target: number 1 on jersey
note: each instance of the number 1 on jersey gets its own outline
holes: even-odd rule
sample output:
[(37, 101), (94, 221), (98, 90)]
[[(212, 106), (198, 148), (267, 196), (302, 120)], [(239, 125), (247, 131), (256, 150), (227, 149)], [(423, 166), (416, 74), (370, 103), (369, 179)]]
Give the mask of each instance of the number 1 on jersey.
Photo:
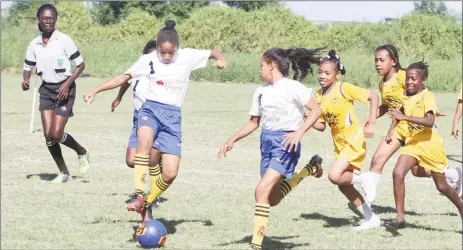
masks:
[(153, 63), (151, 60), (149, 64), (150, 66), (150, 71), (151, 69), (150, 74), (154, 74), (155, 72), (153, 67)]

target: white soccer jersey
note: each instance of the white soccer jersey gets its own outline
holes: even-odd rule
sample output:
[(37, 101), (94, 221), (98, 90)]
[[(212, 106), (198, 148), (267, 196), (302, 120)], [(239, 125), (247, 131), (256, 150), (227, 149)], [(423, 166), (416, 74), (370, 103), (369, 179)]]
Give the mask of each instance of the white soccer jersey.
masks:
[(252, 104), (249, 114), (253, 116), (261, 116), (261, 120), (260, 123), (263, 129), (274, 131), (294, 131), (298, 129), (303, 118), (304, 111), (304, 107), (309, 101), (312, 95), (312, 89), (305, 86), (299, 82), (285, 78), (283, 78), (272, 85), (270, 84), (264, 84), (258, 87), (255, 92), (253, 97)]
[(146, 100), (145, 96), (146, 94), (149, 90), (149, 83), (148, 78), (143, 76), (144, 77), (134, 78), (130, 80), (130, 81), (134, 97), (133, 101), (134, 105), (134, 109), (138, 111), (140, 110), (143, 104)]
[(67, 35), (55, 29), (46, 46), (43, 44), (41, 35), (33, 39), (28, 46), (26, 53), (26, 56), (23, 68), (26, 71), (31, 71), (37, 65), (37, 73), (41, 78), (44, 81), (48, 83), (58, 83), (65, 80), (71, 76), (71, 60), (78, 66), (84, 61), (73, 40)]
[(134, 65), (125, 72), (125, 74), (130, 74), (134, 79), (145, 75), (149, 81), (149, 91), (145, 94), (146, 99), (174, 106), (181, 107), (183, 103), (189, 82), (190, 75), (192, 71), (207, 66), (207, 62), (211, 54), (211, 50), (205, 50), (187, 49), (179, 49), (177, 52), (175, 61), (169, 64), (165, 64), (160, 61), (155, 50), (149, 54), (142, 55)]

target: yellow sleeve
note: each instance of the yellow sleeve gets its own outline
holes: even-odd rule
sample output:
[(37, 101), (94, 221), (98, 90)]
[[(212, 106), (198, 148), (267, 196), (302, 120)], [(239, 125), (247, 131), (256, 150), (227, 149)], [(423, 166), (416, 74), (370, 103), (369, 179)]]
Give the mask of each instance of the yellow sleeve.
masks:
[(425, 114), (430, 111), (431, 111), (436, 115), (437, 110), (437, 106), (435, 98), (432, 93), (428, 92), (427, 94), (423, 96), (424, 100), (423, 100), (425, 108)]
[(458, 98), (461, 102), (462, 98), (462, 90), (461, 88), (460, 93), (458, 97)]
[(350, 100), (355, 100), (359, 101), (363, 103), (367, 103), (368, 101), (369, 94), (369, 90), (358, 87), (350, 83), (344, 82), (345, 83), (341, 83), (341, 93), (345, 99)]
[(399, 70), (397, 73), (398, 83), (399, 81), (400, 86), (404, 87), (402, 88), (405, 89), (406, 89), (406, 83), (405, 85), (406, 75), (406, 71), (404, 70)]

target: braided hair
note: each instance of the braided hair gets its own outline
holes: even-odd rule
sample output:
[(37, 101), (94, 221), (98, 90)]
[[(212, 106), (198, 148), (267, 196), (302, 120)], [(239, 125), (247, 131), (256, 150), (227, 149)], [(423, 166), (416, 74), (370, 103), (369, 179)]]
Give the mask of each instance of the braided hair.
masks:
[(341, 64), (340, 57), (335, 50), (330, 50), (328, 53), (327, 57), (321, 59), (320, 64), (327, 63), (332, 63), (336, 65), (336, 72), (340, 72), (342, 76), (346, 74), (346, 70), (343, 64)]
[(399, 55), (397, 50), (394, 45), (389, 44), (385, 44), (387, 45), (382, 45), (377, 48), (376, 51), (377, 52), (381, 50), (385, 50), (387, 51), (389, 55), (396, 64), (395, 67), (396, 70), (404, 70), (401, 65), (399, 59)]

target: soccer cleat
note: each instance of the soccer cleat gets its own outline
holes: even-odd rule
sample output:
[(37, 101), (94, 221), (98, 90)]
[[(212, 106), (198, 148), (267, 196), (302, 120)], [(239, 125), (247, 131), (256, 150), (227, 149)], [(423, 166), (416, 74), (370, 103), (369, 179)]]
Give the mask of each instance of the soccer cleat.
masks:
[(67, 181), (71, 180), (70, 175), (60, 173), (56, 178), (50, 182), (55, 184), (69, 182)]
[(399, 222), (395, 220), (390, 220), (392, 221), (385, 222), (383, 225), (388, 228), (395, 230), (402, 229), (406, 227), (406, 223), (405, 221)]
[(127, 205), (126, 206), (128, 211), (133, 211), (140, 212), (140, 211), (143, 207), (144, 203), (144, 199), (142, 194), (136, 193), (135, 193), (126, 201)]
[(358, 231), (372, 229), (381, 226), (381, 222), (379, 217), (377, 215), (373, 214), (370, 219), (367, 220), (367, 219), (362, 220), (361, 224), (358, 226), (353, 228), (354, 231)]
[(86, 174), (91, 166), (90, 159), (90, 153), (87, 149), (87, 151), (85, 155), (78, 155), (79, 161), (79, 163), (80, 173), (84, 175), (85, 174)]
[(160, 197), (156, 198), (156, 199), (153, 204), (152, 206), (155, 208), (159, 207), (159, 206), (161, 202)]
[(462, 197), (463, 191), (463, 178), (462, 167), (457, 167), (456, 169), (458, 173), (458, 180), (456, 184), (456, 188), (455, 188), (457, 193), (459, 197)]
[(322, 158), (318, 155), (314, 155), (310, 160), (306, 167), (314, 167), (316, 168), (316, 172), (313, 176), (317, 178), (320, 178), (323, 174), (323, 170), (322, 166), (323, 158)]
[(148, 206), (150, 207), (142, 207), (139, 212), (142, 218), (142, 221), (145, 222), (150, 221), (148, 220), (153, 220), (152, 213), (152, 206)]

